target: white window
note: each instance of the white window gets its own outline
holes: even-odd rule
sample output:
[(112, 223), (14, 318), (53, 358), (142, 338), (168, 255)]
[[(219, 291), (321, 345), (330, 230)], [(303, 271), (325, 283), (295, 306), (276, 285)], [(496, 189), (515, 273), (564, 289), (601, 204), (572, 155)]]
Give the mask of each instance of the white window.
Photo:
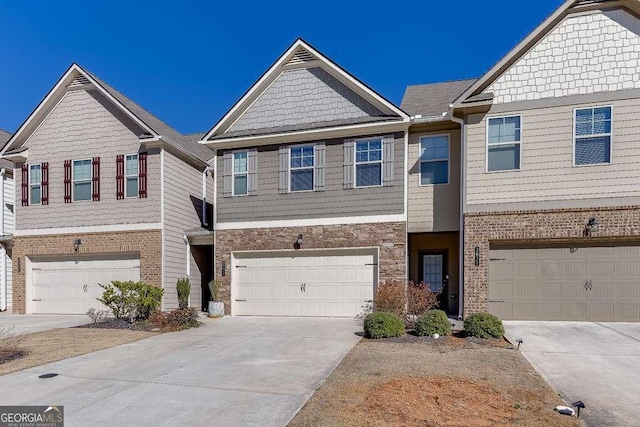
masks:
[(237, 152), (233, 153), (233, 196), (248, 195), (248, 183), (247, 164), (248, 152), (245, 151), (241, 152)]
[(92, 163), (90, 159), (85, 160), (73, 160), (73, 201), (86, 201), (91, 200), (92, 192)]
[(42, 204), (42, 172), (40, 164), (34, 164), (29, 166), (29, 203), (33, 205)]
[(125, 164), (126, 184), (125, 189), (126, 193), (126, 197), (139, 197), (138, 189), (139, 191), (138, 179), (139, 175), (138, 162), (138, 157), (137, 153), (132, 155), (127, 155), (125, 159)]
[(521, 138), (521, 116), (512, 116), (510, 117), (491, 118), (488, 120), (487, 141), (487, 171), (501, 171), (520, 170)]
[(356, 187), (369, 187), (382, 185), (382, 139), (372, 139), (374, 140), (361, 141), (355, 142), (355, 149), (356, 153), (355, 160), (355, 181)]
[(290, 148), (290, 192), (305, 191), (312, 191), (314, 188), (314, 171), (315, 161), (314, 154), (315, 150), (314, 146), (305, 146), (301, 147), (294, 147)]
[(612, 107), (594, 107), (596, 108), (579, 109), (575, 110), (574, 131), (574, 165), (583, 165), (606, 164), (611, 163), (611, 154), (612, 146), (611, 142), (612, 132)]
[(428, 136), (420, 138), (420, 185), (448, 184), (449, 180), (449, 135), (439, 135), (437, 136)]

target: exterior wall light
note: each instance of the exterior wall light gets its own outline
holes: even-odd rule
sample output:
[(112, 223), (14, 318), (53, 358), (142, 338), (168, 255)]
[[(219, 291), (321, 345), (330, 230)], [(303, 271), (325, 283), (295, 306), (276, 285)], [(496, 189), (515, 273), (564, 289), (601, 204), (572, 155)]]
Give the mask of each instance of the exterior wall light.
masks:
[(221, 275), (224, 276), (226, 275), (226, 263), (227, 262), (223, 261), (221, 263)]
[(73, 244), (74, 250), (77, 254), (79, 251), (80, 247), (82, 243), (81, 239), (75, 239)]
[(599, 224), (598, 220), (594, 217), (591, 217), (588, 221), (587, 225), (585, 227), (584, 232), (584, 236), (587, 237), (591, 236), (594, 233), (598, 232), (598, 228)]
[(476, 246), (474, 250), (474, 262), (475, 266), (479, 266), (480, 264), (480, 250), (479, 246)]
[(294, 244), (294, 249), (298, 250), (300, 249), (303, 242), (303, 235), (301, 234), (299, 234)]

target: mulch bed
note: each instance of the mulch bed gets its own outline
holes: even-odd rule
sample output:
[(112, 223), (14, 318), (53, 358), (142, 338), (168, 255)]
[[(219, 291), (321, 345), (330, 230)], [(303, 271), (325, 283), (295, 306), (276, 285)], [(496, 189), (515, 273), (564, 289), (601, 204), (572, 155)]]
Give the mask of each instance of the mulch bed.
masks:
[(158, 332), (161, 330), (146, 322), (137, 322), (131, 323), (124, 319), (109, 319), (105, 321), (78, 326), (76, 328), (104, 329), (111, 329), (130, 330), (150, 332)]

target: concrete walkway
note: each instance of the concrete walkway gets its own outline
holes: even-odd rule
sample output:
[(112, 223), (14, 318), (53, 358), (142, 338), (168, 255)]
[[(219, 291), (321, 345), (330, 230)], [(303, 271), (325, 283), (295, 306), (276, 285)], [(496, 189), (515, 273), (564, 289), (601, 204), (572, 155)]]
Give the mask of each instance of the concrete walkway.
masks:
[(57, 328), (65, 328), (83, 325), (91, 322), (88, 316), (84, 315), (21, 315), (4, 313), (0, 313), (0, 328), (13, 328), (14, 333), (31, 333), (44, 331)]
[(640, 359), (640, 323), (542, 322), (527, 322), (505, 321), (506, 333), (513, 339), (522, 338), (521, 350), (524, 355), (549, 383), (558, 390), (569, 404), (581, 399), (587, 408), (580, 413), (588, 426), (631, 426), (640, 424), (640, 370), (638, 366)]
[[(197, 329), (162, 335), (0, 377), (0, 390), (12, 390), (2, 394), (2, 405), (64, 405), (66, 426), (102, 425), (109, 426), (131, 425), (142, 426), (170, 425), (283, 426), (290, 420), (361, 337), (354, 334), (361, 329), (352, 319), (258, 318), (225, 318), (218, 320), (206, 319), (206, 326)], [(57, 378), (38, 379), (42, 373), (58, 373)]]

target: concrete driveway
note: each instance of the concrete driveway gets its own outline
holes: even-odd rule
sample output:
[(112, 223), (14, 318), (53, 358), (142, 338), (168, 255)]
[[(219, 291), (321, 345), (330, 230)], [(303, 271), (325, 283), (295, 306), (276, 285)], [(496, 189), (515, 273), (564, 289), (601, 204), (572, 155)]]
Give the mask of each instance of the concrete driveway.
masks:
[[(0, 377), (0, 390), (12, 390), (2, 394), (1, 405), (64, 405), (66, 426), (106, 425), (138, 425), (142, 426), (173, 425), (283, 426), (290, 420), (360, 338), (354, 333), (362, 329), (351, 319), (265, 318), (225, 318), (218, 320), (206, 319), (206, 326), (197, 329), (162, 335)], [(42, 373), (59, 373), (57, 377), (46, 379), (37, 378)]]
[(65, 328), (83, 325), (91, 322), (88, 316), (84, 315), (21, 315), (4, 313), (0, 313), (0, 328), (13, 328), (14, 333), (31, 333), (44, 331), (57, 328)]
[(558, 390), (569, 404), (581, 399), (587, 407), (580, 413), (588, 426), (629, 426), (638, 425), (640, 418), (640, 370), (638, 366), (640, 359), (640, 323), (542, 322), (527, 322), (505, 321), (506, 333), (513, 339), (522, 338), (521, 350), (524, 355), (549, 383)]

